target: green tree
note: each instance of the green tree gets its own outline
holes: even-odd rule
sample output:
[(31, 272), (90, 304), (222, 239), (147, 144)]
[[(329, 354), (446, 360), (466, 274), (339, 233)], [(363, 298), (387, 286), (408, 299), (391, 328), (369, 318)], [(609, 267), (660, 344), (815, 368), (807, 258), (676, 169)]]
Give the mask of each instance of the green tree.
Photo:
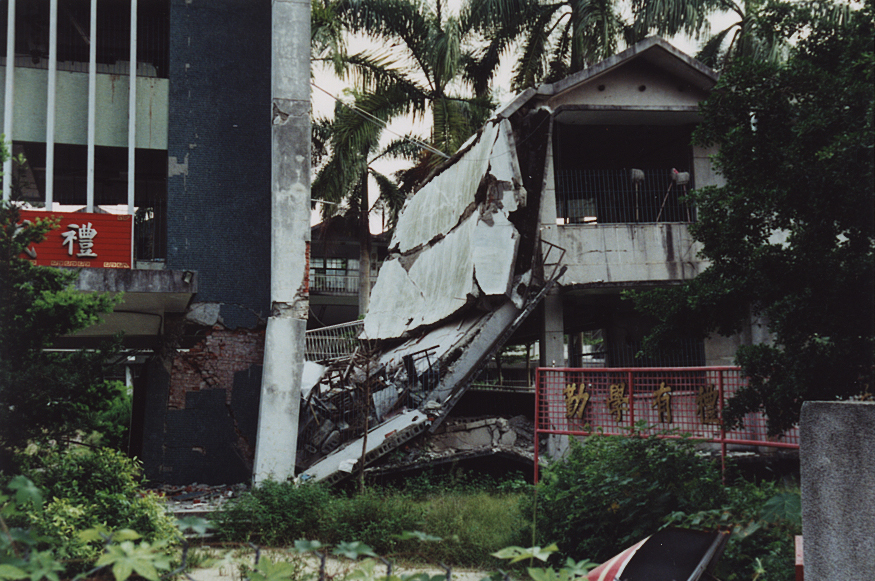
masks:
[[(477, 66), (483, 62), (482, 51), (472, 22), (447, 10), (444, 0), (341, 0), (334, 10), (348, 32), (366, 36), (381, 47), (345, 57), (345, 73), (355, 86), (362, 110), (385, 121), (403, 115), (427, 119), (431, 125), (431, 134), (423, 154), (423, 162), (431, 168), (445, 158), (432, 150), (452, 154), (488, 119), (494, 105), (488, 93), (487, 73)], [(372, 118), (361, 122), (373, 123)]]
[(841, 26), (846, 23), (850, 13), (850, 5), (819, 1), (795, 2), (791, 3), (783, 0), (721, 0), (719, 8), (732, 14), (737, 18), (730, 25), (707, 38), (696, 58), (714, 69), (722, 70), (735, 60), (745, 59), (780, 61), (786, 58), (791, 47), (805, 32), (807, 22), (818, 20)]
[(784, 64), (739, 59), (724, 74), (702, 108), (704, 120), (694, 137), (700, 144), (720, 146), (713, 162), (726, 181), (725, 186), (704, 188), (692, 193), (699, 217), (691, 232), (703, 245), (702, 257), (711, 263), (697, 278), (679, 287), (637, 294), (637, 306), (662, 320), (650, 338), (650, 346), (682, 329), (704, 336), (712, 331), (730, 336), (755, 314), (766, 322), (774, 343), (740, 347), (736, 359), (750, 379), (748, 386), (729, 402), (725, 420), (736, 425), (747, 411), (765, 411), (771, 434), (780, 434), (797, 422), (804, 400), (846, 398), (873, 389), (875, 254), (873, 153), (875, 149), (875, 58), (873, 54), (873, 1), (869, 0), (843, 24), (819, 19), (800, 22), (810, 29)]
[(505, 49), (520, 41), (521, 47), (515, 66), (512, 88), (518, 90), (563, 78), (616, 53), (621, 43), (630, 45), (653, 33), (670, 37), (682, 32), (696, 38), (705, 29), (708, 17), (720, 4), (720, 0), (633, 0), (627, 5), (615, 0), (480, 0), (469, 3), (470, 19), (495, 46)]
[(46, 351), (57, 337), (77, 331), (97, 322), (99, 314), (111, 310), (115, 300), (108, 295), (77, 292), (72, 286), (77, 272), (37, 266), (20, 256), (30, 244), (40, 242), (54, 225), (48, 220), (21, 223), (19, 209), (15, 203), (1, 202), (0, 207), (0, 454), (8, 453), (33, 441), (59, 440), (81, 430), (90, 431), (98, 420), (97, 413), (108, 408), (118, 387), (103, 379), (108, 367), (112, 349), (91, 351), (59, 352)]

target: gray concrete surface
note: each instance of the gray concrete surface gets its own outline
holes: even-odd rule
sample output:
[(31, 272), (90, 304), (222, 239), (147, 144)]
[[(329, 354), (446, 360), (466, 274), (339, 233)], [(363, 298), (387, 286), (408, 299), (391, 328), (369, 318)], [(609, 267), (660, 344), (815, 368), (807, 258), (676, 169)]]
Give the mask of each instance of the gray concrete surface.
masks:
[(813, 581), (839, 580), (846, 581), (870, 581), (875, 578), (875, 402), (806, 402), (803, 407), (801, 417), (801, 451), (802, 503), (805, 579)]

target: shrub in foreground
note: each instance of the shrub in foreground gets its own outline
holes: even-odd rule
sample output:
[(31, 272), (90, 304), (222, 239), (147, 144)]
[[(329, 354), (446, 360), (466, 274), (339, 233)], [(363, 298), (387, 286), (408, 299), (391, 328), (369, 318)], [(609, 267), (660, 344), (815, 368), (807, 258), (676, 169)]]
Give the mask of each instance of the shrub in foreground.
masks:
[(145, 541), (171, 545), (179, 540), (180, 535), (159, 497), (142, 491), (140, 466), (138, 462), (115, 450), (74, 447), (63, 451), (51, 451), (32, 455), (23, 462), (25, 476), (29, 477), (41, 491), (46, 501), (42, 506), (22, 511), (17, 517), (16, 525), (29, 527), (42, 541), (39, 547), (53, 551), (57, 558), (67, 563), (67, 572), (75, 572), (94, 562), (103, 549), (102, 540), (86, 541), (78, 534), (86, 529), (101, 528), (112, 530), (130, 529), (137, 531)]
[(693, 442), (687, 439), (665, 439), (633, 433), (631, 437), (591, 436), (582, 444), (572, 439), (572, 447), (566, 458), (546, 469), (536, 494), (523, 509), (529, 522), (536, 521), (538, 540), (543, 544), (557, 542), (561, 553), (568, 557), (602, 562), (658, 530), (667, 516), (675, 512), (691, 512), (719, 508), (726, 498), (719, 471), (711, 461), (696, 454)]
[(296, 484), (267, 481), (225, 505), (224, 509), (213, 516), (214, 522), (223, 540), (253, 542), (267, 546), (289, 545), (302, 538), (311, 539), (320, 538), (324, 521), (330, 518), (333, 499), (328, 489), (318, 484)]

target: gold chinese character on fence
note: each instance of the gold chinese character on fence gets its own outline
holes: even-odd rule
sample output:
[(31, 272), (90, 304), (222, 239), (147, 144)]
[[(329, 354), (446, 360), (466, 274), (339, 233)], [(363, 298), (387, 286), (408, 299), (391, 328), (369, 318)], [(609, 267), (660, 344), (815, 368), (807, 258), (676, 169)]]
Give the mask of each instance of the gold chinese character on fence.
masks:
[(659, 418), (659, 422), (664, 423), (672, 423), (671, 401), (671, 387), (664, 382), (661, 382), (658, 389), (654, 393), (654, 400), (652, 406), (652, 408), (658, 411)]
[(610, 414), (614, 416), (615, 422), (620, 423), (623, 419), (623, 414), (624, 410), (628, 410), (629, 400), (625, 395), (626, 383), (620, 383), (618, 384), (613, 384), (609, 386), (609, 392), (607, 400), (607, 404)]
[(705, 385), (698, 388), (696, 399), (697, 414), (703, 424), (720, 424), (718, 408), (718, 398), (719, 394), (714, 385)]
[(589, 400), (590, 396), (584, 384), (578, 385), (573, 383), (565, 387), (563, 392), (566, 403), (566, 419), (582, 419), (584, 411)]

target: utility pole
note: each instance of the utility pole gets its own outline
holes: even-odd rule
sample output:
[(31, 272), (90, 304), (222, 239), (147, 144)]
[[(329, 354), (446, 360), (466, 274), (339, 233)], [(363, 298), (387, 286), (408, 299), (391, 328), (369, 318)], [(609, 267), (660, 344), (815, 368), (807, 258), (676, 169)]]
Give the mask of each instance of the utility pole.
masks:
[(258, 484), (268, 479), (282, 481), (294, 476), (306, 327), (309, 308), (308, 270), (310, 195), (310, 2), (301, 0), (272, 0), (271, 119), (272, 190), (271, 226), (271, 311), (267, 324), (254, 469), (254, 483)]

